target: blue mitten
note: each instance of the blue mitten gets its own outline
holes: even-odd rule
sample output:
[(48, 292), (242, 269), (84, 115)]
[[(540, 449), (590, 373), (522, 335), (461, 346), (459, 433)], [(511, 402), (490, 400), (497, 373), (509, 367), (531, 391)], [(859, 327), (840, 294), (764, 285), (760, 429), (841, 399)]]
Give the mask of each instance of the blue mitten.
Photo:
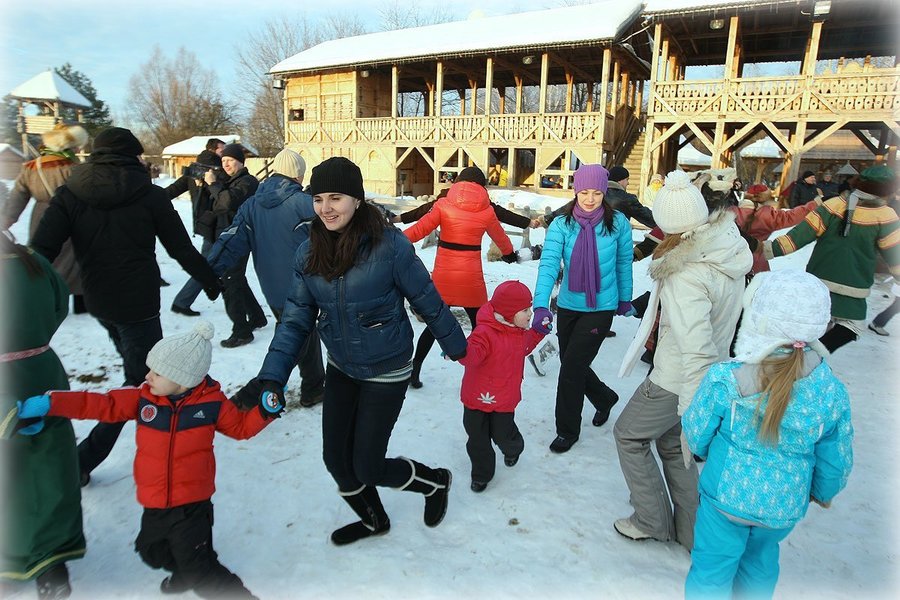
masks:
[(259, 405), (262, 415), (266, 418), (278, 418), (285, 409), (286, 404), (285, 397), (286, 387), (279, 386), (276, 382), (268, 380), (261, 380), (262, 390), (260, 394)]
[(21, 428), (17, 428), (17, 432), (23, 435), (34, 435), (38, 433), (43, 429), (44, 425), (43, 417), (49, 412), (50, 406), (50, 395), (33, 396), (23, 401), (17, 401), (17, 413), (20, 423), (27, 420), (31, 423)]
[(539, 307), (534, 309), (534, 314), (531, 328), (537, 332), (545, 335), (550, 333), (552, 329), (553, 316), (550, 310), (544, 307)]

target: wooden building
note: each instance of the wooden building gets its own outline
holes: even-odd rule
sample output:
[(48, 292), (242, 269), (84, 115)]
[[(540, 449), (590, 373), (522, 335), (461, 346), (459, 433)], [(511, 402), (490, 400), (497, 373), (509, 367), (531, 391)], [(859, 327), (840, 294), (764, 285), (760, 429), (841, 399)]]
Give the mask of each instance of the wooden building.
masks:
[(65, 121), (65, 111), (74, 111), (77, 122), (82, 122), (84, 109), (91, 107), (90, 101), (77, 91), (56, 72), (48, 69), (14, 88), (7, 96), (17, 102), (17, 131), (22, 137), (22, 153), (26, 156), (38, 154), (28, 143), (28, 135), (38, 135), (53, 129), (55, 125)]

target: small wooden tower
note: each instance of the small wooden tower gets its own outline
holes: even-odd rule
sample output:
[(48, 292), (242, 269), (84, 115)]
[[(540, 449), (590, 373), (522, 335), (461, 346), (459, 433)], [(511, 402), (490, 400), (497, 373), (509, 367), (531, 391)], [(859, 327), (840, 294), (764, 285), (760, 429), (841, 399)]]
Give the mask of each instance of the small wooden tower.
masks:
[[(14, 88), (8, 95), (18, 102), (17, 131), (22, 135), (22, 151), (25, 156), (31, 154), (27, 137), (30, 134), (42, 134), (64, 120), (63, 109), (75, 109), (77, 122), (83, 121), (83, 110), (91, 107), (91, 102), (75, 89), (52, 69), (48, 69)], [(37, 106), (38, 114), (27, 114), (29, 106)]]

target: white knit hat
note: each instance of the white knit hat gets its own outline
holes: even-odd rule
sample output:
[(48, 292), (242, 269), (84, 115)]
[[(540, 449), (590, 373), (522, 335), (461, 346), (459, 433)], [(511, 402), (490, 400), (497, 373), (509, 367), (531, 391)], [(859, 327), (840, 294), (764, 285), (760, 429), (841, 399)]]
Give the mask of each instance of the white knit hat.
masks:
[(166, 337), (155, 344), (147, 355), (146, 364), (151, 370), (181, 386), (188, 388), (193, 388), (202, 382), (208, 373), (211, 363), (211, 355), (212, 349), (210, 341), (214, 334), (214, 326), (206, 320), (200, 320), (190, 332), (182, 335)]
[(693, 230), (707, 223), (709, 218), (709, 211), (700, 190), (692, 184), (688, 174), (679, 170), (668, 173), (665, 179), (665, 183), (658, 191), (653, 204), (652, 211), (654, 220), (665, 234), (682, 234)]
[(305, 174), (306, 164), (302, 156), (292, 150), (285, 148), (278, 153), (273, 160), (272, 167), (274, 172), (288, 177), (302, 180)]
[(831, 302), (828, 288), (815, 276), (801, 270), (782, 270), (758, 273), (745, 291), (743, 298), (743, 315), (735, 346), (735, 360), (747, 363), (759, 363), (779, 347), (801, 342), (806, 344), (824, 357), (829, 354), (818, 340), (825, 333), (831, 318)]

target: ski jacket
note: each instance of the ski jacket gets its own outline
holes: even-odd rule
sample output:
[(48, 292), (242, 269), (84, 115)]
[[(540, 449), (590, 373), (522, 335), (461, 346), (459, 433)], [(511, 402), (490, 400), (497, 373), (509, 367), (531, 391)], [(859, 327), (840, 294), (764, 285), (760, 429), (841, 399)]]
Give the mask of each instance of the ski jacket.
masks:
[(436, 228), (440, 228), (440, 240), (432, 273), (434, 283), (445, 303), (450, 306), (469, 307), (480, 307), (488, 301), (482, 268), (481, 240), (486, 232), (497, 245), (503, 255), (513, 253), (513, 247), (491, 207), (487, 190), (476, 183), (463, 181), (452, 185), (446, 197), (437, 201), (430, 212), (425, 215), (414, 225), (403, 232), (411, 242), (419, 241)]
[(795, 208), (804, 204), (816, 198), (819, 194), (819, 190), (816, 184), (809, 184), (802, 180), (798, 180), (790, 191), (788, 203), (789, 208)]
[(569, 268), (571, 257), (580, 228), (576, 220), (561, 216), (553, 219), (547, 231), (541, 255), (534, 298), (534, 307), (549, 307), (550, 297), (558, 276), (561, 262), (563, 263), (563, 276), (557, 300), (560, 307), (579, 312), (587, 312), (617, 309), (619, 302), (631, 301), (633, 284), (632, 273), (633, 250), (632, 245), (632, 230), (627, 218), (620, 211), (615, 211), (613, 232), (608, 232), (602, 222), (595, 229), (596, 243), (600, 272), (600, 288), (597, 295), (595, 308), (588, 308), (585, 292), (574, 292), (569, 289)]
[(303, 192), (301, 183), (276, 173), (261, 183), (255, 195), (242, 204), (229, 228), (222, 232), (207, 258), (214, 271), (221, 276), (235, 264), (252, 252), (254, 268), (258, 276), (261, 289), (270, 307), (282, 312), (288, 294), (296, 251), (302, 243), (309, 238), (309, 222), (315, 218), (312, 197)]
[(309, 252), (309, 240), (301, 245), (294, 262), (294, 274), (280, 323), (276, 330), (258, 377), (284, 385), (311, 330), (315, 326), (328, 351), (328, 361), (352, 378), (367, 379), (403, 368), (410, 363), (413, 350), (413, 332), (404, 303), (407, 298), (415, 311), (424, 318), (429, 329), (448, 356), (459, 356), (465, 351), (466, 341), (459, 324), (439, 295), (420, 259), (415, 254), (412, 244), (394, 226), (387, 226), (379, 243), (373, 247), (367, 242), (359, 249), (359, 261), (343, 275), (330, 281), (318, 275), (310, 275), (304, 271)]
[[(779, 443), (774, 447), (759, 440), (757, 406), (760, 394), (742, 397), (735, 374), (743, 363), (732, 361), (713, 365), (707, 373), (682, 421), (684, 434), (692, 452), (707, 459), (699, 480), (700, 492), (710, 499), (715, 507), (729, 514), (773, 528), (786, 528), (795, 525), (806, 513), (811, 496), (822, 502), (829, 502), (846, 485), (853, 461), (852, 450), (853, 433), (848, 392), (823, 361), (808, 375), (797, 380), (779, 431)], [(760, 412), (764, 414), (765, 400)]]
[(74, 166), (67, 182), (58, 188), (31, 242), (31, 247), (52, 261), (57, 257), (65, 241), (71, 239), (76, 257), (80, 265), (86, 306), (91, 314), (97, 318), (119, 323), (138, 322), (158, 316), (160, 308), (160, 272), (156, 257), (157, 236), (169, 255), (205, 287), (216, 285), (217, 277), (206, 261), (193, 245), (181, 219), (164, 190), (152, 184), (149, 174), (135, 157), (95, 151), (86, 163)]
[[(530, 227), (531, 219), (525, 216), (509, 210), (493, 202), (489, 202), (491, 207), (500, 222), (517, 228), (526, 229)], [(435, 199), (403, 213), (399, 216), (402, 223), (407, 224), (412, 223), (417, 221), (430, 211), (438, 199)]]
[(544, 336), (532, 329), (525, 330), (498, 319), (492, 304), (488, 301), (477, 313), (476, 326), (468, 338), (466, 356), (459, 361), (465, 368), (461, 390), (461, 400), (465, 407), (484, 412), (513, 412), (521, 399), (521, 386), (524, 376), (524, 362), (527, 355), (531, 353)]
[(656, 224), (650, 208), (641, 204), (636, 195), (629, 193), (619, 184), (615, 182), (609, 182), (607, 194), (605, 196), (606, 202), (613, 208), (624, 214), (627, 218), (636, 220), (649, 228), (653, 228)]
[(210, 499), (215, 490), (215, 459), (212, 440), (216, 431), (238, 440), (248, 439), (263, 429), (270, 421), (263, 418), (258, 410), (241, 411), (222, 393), (219, 383), (207, 376), (203, 382), (177, 401), (153, 395), (146, 383), (139, 387), (114, 389), (105, 394), (81, 391), (50, 391), (51, 403), (49, 415), (78, 419), (92, 419), (112, 423), (136, 419), (136, 448), (134, 471), (138, 502), (146, 508), (168, 508)]
[[(818, 205), (815, 201), (811, 201), (792, 209), (782, 210), (767, 204), (758, 207), (752, 206), (740, 206), (733, 209), (736, 215), (736, 223), (741, 231), (761, 242), (767, 240), (775, 231), (796, 225), (803, 220), (808, 213), (816, 209)], [(760, 243), (753, 255), (753, 266), (751, 271), (753, 274), (770, 270), (768, 261), (763, 253), (763, 245)], [(750, 224), (749, 230), (746, 226), (749, 220)]]

